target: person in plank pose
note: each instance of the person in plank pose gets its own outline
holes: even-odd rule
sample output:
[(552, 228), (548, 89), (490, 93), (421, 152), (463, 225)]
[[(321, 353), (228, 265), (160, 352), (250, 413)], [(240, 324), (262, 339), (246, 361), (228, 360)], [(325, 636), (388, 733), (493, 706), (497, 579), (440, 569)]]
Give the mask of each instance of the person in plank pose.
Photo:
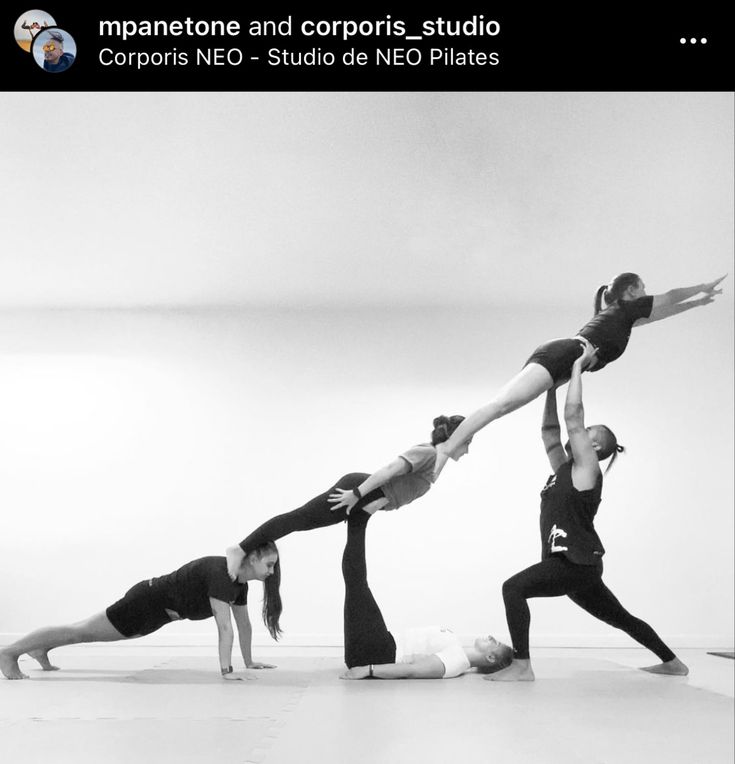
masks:
[(276, 640), (281, 632), (279, 621), (282, 608), (280, 594), (280, 567), (277, 547), (273, 542), (267, 542), (254, 549), (243, 559), (234, 582), (229, 578), (224, 556), (213, 556), (196, 559), (167, 575), (141, 581), (130, 588), (124, 596), (104, 611), (75, 624), (39, 628), (0, 651), (0, 670), (7, 679), (24, 679), (29, 677), (20, 670), (18, 658), (27, 653), (46, 671), (58, 670), (49, 660), (48, 653), (53, 648), (71, 644), (125, 640), (151, 634), (172, 621), (182, 619), (199, 620), (214, 617), (218, 632), (218, 651), (221, 675), (226, 679), (243, 679), (232, 668), (233, 633), (231, 612), (237, 624), (242, 657), (247, 669), (274, 668), (253, 660), (251, 652), (251, 627), (247, 606), (248, 581), (257, 580), (264, 582), (263, 619), (272, 637)]

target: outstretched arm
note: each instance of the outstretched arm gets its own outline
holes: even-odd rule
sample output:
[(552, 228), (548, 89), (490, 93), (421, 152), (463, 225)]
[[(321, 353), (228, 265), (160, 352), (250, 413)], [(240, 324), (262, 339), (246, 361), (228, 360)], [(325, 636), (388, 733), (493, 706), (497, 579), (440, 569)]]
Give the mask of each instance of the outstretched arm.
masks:
[(404, 459), (399, 457), (370, 475), (358, 488), (359, 495), (352, 490), (336, 489), (334, 493), (329, 495), (328, 500), (332, 505), (330, 510), (336, 510), (342, 507), (346, 507), (346, 514), (350, 513), (355, 504), (359, 501), (359, 497), (363, 497), (386, 483), (391, 479), (399, 475), (406, 474), (410, 471), (410, 464)]
[(555, 473), (559, 468), (567, 460), (565, 452), (561, 442), (561, 432), (557, 410), (556, 389), (552, 389), (547, 392), (541, 428), (542, 440), (553, 472)]
[(635, 327), (644, 325), (670, 317), (694, 308), (710, 304), (714, 301), (714, 294), (721, 294), (721, 290), (708, 294), (698, 299), (674, 304), (660, 306), (658, 308), (654, 306), (649, 317), (637, 320), (634, 325)]
[[(444, 663), (435, 655), (429, 655), (410, 663), (377, 664), (372, 666), (372, 677), (380, 679), (434, 679), (443, 678), (445, 671)], [(340, 676), (344, 679), (365, 679), (370, 677), (370, 666), (358, 666), (350, 669)]]
[[(673, 289), (665, 293), (653, 296), (653, 305), (651, 313), (648, 318), (638, 320), (635, 325), (642, 325), (667, 318), (695, 307), (706, 305), (712, 302), (715, 296), (721, 294), (722, 290), (716, 288), (725, 277), (725, 275), (713, 281), (689, 287)], [(700, 293), (704, 295), (700, 299), (684, 302)]]
[(581, 376), (585, 358), (590, 355), (590, 351), (586, 349), (584, 354), (577, 359), (573, 365), (567, 395), (564, 412), (564, 416), (573, 457), (572, 474), (572, 483), (578, 491), (588, 490), (594, 487), (600, 471), (598, 458), (590, 436), (585, 427)]

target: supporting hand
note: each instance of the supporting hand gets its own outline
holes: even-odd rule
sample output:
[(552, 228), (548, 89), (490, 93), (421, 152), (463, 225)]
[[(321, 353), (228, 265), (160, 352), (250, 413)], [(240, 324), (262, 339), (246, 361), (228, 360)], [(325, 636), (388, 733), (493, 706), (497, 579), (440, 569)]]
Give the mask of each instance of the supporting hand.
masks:
[(334, 493), (330, 494), (327, 500), (334, 505), (330, 507), (331, 512), (346, 506), (346, 514), (349, 515), (352, 508), (358, 503), (358, 498), (352, 490), (348, 490), (337, 488)]
[(597, 354), (598, 350), (595, 346), (588, 342), (585, 342), (583, 353), (576, 359), (575, 364), (579, 366), (582, 370), (591, 365)]

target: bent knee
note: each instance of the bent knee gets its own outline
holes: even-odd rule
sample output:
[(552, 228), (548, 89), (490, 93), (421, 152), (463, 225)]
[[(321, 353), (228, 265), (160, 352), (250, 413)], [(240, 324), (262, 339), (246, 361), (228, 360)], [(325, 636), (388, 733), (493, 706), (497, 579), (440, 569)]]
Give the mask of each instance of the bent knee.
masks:
[(349, 473), (342, 476), (336, 483), (334, 487), (346, 490), (350, 490), (357, 487), (362, 484), (369, 475), (366, 473)]
[(512, 577), (503, 582), (502, 588), (502, 594), (504, 599), (523, 596), (523, 589), (516, 577)]

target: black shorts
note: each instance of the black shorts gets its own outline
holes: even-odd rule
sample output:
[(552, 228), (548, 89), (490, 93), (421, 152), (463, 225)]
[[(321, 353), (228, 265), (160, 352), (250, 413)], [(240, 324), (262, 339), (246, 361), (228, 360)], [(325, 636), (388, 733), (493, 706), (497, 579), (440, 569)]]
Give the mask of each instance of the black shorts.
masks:
[(123, 598), (107, 608), (106, 615), (114, 627), (126, 637), (144, 636), (154, 632), (172, 620), (166, 610), (157, 600), (152, 591), (149, 579), (138, 583), (126, 592)]
[(571, 372), (574, 362), (584, 351), (584, 343), (578, 339), (565, 338), (552, 340), (539, 346), (526, 361), (524, 367), (530, 363), (536, 363), (544, 367), (550, 374), (554, 383), (567, 380), (571, 377)]

